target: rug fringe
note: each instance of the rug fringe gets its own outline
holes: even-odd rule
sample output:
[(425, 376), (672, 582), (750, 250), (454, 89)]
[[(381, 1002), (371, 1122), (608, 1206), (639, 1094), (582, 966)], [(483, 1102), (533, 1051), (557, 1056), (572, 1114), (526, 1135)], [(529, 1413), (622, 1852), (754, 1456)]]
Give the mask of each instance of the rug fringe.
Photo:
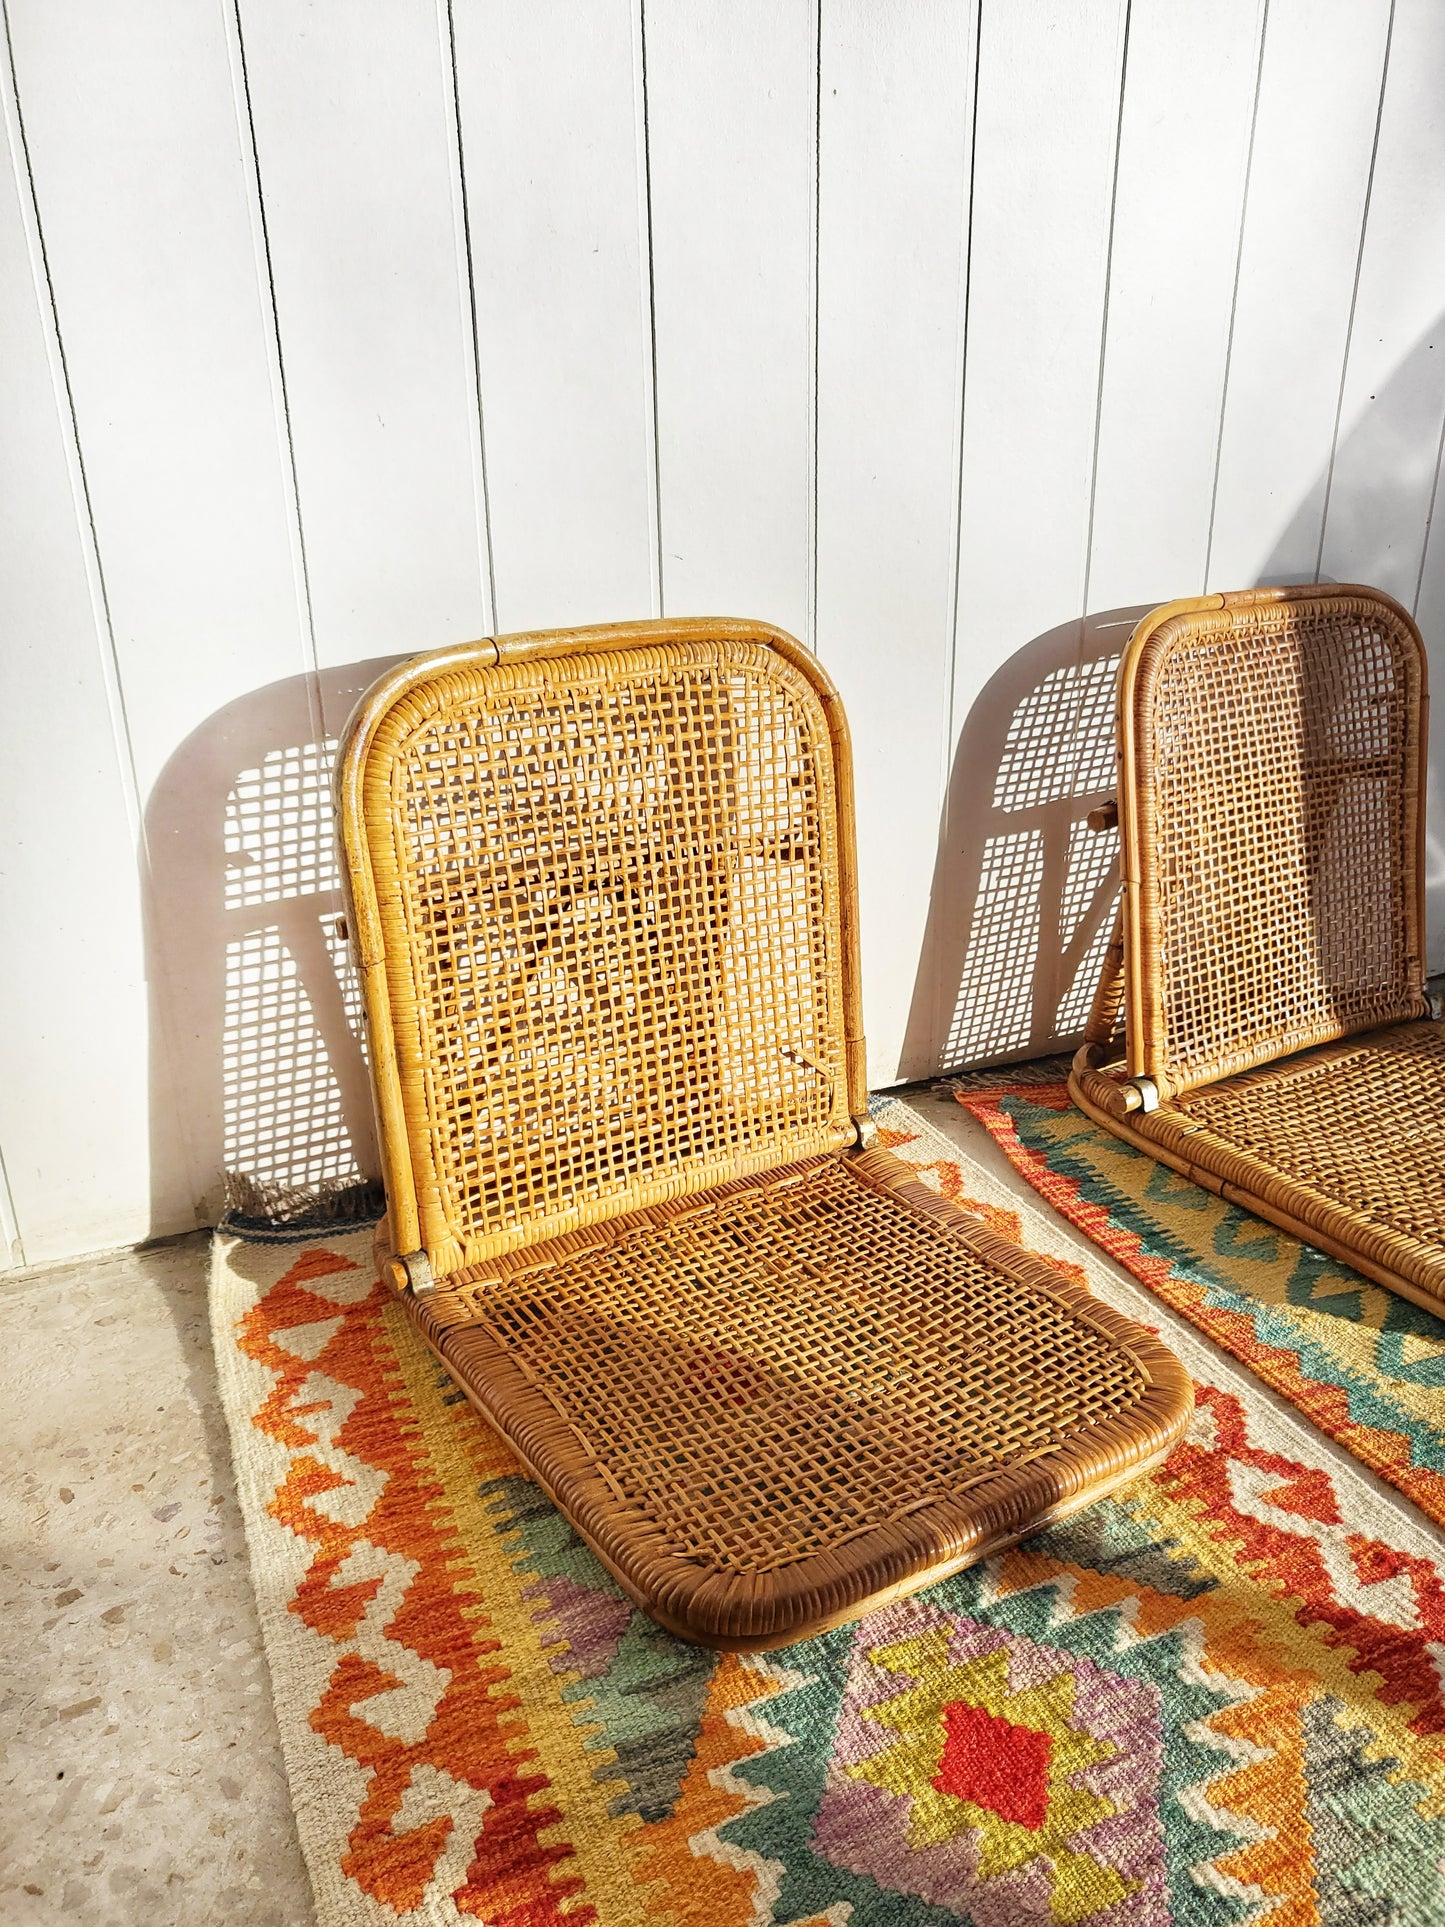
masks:
[(360, 1229), (379, 1221), (386, 1211), (384, 1188), (379, 1180), (328, 1179), (307, 1187), (258, 1180), (244, 1173), (225, 1172), (225, 1208), (217, 1229), (252, 1242), (292, 1242), (337, 1229)]

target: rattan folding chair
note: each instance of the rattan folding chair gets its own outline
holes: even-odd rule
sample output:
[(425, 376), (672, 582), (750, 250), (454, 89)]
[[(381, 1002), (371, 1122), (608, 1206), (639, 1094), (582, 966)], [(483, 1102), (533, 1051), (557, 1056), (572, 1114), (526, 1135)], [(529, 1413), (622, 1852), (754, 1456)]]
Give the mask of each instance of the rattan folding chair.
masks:
[(871, 1138), (860, 1032), (850, 750), (838, 696), (809, 653), (775, 629), (736, 621), (665, 621), (487, 640), (416, 659), (381, 679), (351, 719), (337, 775), (353, 949), (362, 975), (389, 1208), (384, 1271), (426, 1341), (634, 1600), (674, 1634), (723, 1648), (777, 1646), (918, 1588), (1078, 1508), (1163, 1455), (1186, 1422), (1192, 1394), (1179, 1364), (1152, 1336), (937, 1196)]
[(1425, 658), (1417, 627), (1391, 598), (1365, 587), (1328, 585), (1253, 591), (1168, 604), (1138, 625), (1120, 670), (1118, 819), (1125, 879), (1120, 918), (1070, 1085), (1076, 1102), (1102, 1125), (1169, 1166), (1436, 1312), (1445, 1304), (1445, 1030), (1426, 990), (1422, 939)]

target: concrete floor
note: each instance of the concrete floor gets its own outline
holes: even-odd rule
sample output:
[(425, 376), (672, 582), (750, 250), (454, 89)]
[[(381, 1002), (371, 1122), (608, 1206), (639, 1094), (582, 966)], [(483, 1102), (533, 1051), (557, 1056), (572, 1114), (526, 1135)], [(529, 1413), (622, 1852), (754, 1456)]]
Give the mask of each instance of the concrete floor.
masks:
[(0, 1920), (15, 1927), (226, 1922), (228, 1927), (305, 1927), (314, 1917), (284, 1774), (216, 1383), (206, 1311), (208, 1240), (200, 1234), (177, 1243), (10, 1275), (0, 1281), (0, 1356), (5, 1374), (0, 1436)]

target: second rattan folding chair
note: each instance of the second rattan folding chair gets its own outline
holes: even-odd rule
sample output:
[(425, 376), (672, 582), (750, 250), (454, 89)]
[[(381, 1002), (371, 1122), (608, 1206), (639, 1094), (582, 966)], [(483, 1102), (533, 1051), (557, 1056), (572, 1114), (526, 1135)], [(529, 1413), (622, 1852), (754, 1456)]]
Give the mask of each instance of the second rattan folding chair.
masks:
[(1168, 604), (1136, 629), (1119, 676), (1119, 815), (1125, 879), (1121, 918), (1070, 1087), (1080, 1107), (1136, 1147), (1432, 1310), (1445, 1308), (1445, 1037), (1425, 985), (1422, 926), (1425, 657), (1416, 625), (1391, 598), (1368, 588), (1335, 585), (1254, 591)]
[(352, 719), (340, 762), (338, 801), (390, 1208), (387, 1274), (420, 1332), (633, 1599), (675, 1634), (723, 1648), (778, 1646), (920, 1587), (1082, 1506), (1165, 1453), (1188, 1419), (1191, 1391), (1179, 1364), (1152, 1336), (940, 1198), (869, 1138), (859, 1006), (850, 751), (837, 694), (800, 644), (754, 623), (677, 621), (488, 640), (414, 660), (378, 682)]

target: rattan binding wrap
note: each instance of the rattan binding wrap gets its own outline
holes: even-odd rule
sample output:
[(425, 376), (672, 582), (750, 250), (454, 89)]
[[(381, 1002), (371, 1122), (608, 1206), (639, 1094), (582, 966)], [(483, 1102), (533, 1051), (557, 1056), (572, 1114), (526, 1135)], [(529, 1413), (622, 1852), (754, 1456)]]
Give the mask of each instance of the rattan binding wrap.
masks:
[(363, 978), (398, 1286), (420, 1331), (633, 1597), (672, 1631), (719, 1646), (779, 1645), (922, 1584), (1089, 1500), (1168, 1449), (1189, 1411), (1188, 1380), (1158, 1342), (925, 1190), (890, 1153), (857, 1148), (867, 1110), (859, 1004), (849, 741), (836, 693), (801, 645), (761, 624), (668, 621), (486, 641), (405, 664), (370, 691), (348, 730), (337, 782), (354, 945)]
[(1168, 605), (1139, 624), (1119, 672), (1119, 808), (1125, 886), (1120, 919), (1070, 1086), (1082, 1107), (1127, 1141), (1434, 1310), (1445, 1300), (1445, 1180), (1438, 1148), (1445, 1125), (1445, 1030), (1430, 1017), (1423, 958), (1423, 749), (1426, 715), (1425, 656), (1414, 622), (1387, 596), (1365, 587), (1327, 585), (1261, 590)]

